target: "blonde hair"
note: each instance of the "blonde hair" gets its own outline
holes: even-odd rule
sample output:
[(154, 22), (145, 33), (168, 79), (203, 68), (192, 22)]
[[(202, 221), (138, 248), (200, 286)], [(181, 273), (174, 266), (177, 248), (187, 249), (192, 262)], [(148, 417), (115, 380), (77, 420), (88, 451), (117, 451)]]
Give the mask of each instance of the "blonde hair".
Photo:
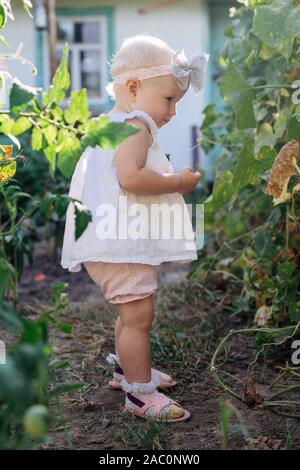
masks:
[[(128, 72), (135, 69), (155, 66), (160, 65), (169, 65), (175, 53), (175, 51), (163, 41), (156, 37), (148, 35), (138, 35), (124, 39), (121, 47), (113, 57), (110, 66), (110, 72), (113, 79), (118, 74), (124, 72)], [(107, 93), (115, 100), (120, 89), (124, 88), (124, 84), (115, 84), (112, 82), (106, 86)]]

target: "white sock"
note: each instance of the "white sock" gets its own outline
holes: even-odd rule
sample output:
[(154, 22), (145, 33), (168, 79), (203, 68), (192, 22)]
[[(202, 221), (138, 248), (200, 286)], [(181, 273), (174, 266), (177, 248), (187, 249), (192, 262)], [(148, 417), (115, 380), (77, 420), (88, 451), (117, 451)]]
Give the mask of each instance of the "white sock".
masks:
[(143, 396), (148, 397), (156, 392), (157, 387), (155, 383), (152, 381), (145, 383), (128, 383), (126, 379), (122, 379), (121, 384), (123, 391), (128, 392), (134, 395), (142, 398)]
[[(106, 359), (109, 364), (116, 365), (116, 362), (121, 368), (121, 364), (119, 356), (112, 353), (110, 353), (106, 358)], [(151, 371), (151, 381), (155, 383), (157, 387), (158, 384), (159, 386), (160, 381), (158, 377), (158, 374), (152, 370)], [(122, 377), (121, 375), (114, 371), (113, 376), (116, 380), (120, 380)], [(169, 376), (167, 374), (161, 373), (162, 375), (165, 379), (167, 381), (169, 380)]]
[(116, 355), (112, 353), (111, 353), (106, 357), (106, 361), (110, 364), (116, 366), (116, 362), (121, 368), (120, 359), (117, 355)]

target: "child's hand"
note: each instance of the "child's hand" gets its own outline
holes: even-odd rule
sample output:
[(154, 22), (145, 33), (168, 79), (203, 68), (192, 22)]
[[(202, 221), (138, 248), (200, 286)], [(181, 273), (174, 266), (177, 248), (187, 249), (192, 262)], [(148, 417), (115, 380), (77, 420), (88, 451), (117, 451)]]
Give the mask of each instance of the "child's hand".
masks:
[(192, 169), (190, 167), (186, 167), (179, 171), (179, 175), (181, 176), (181, 184), (180, 188), (178, 192), (182, 194), (183, 195), (190, 193), (195, 187), (199, 181), (201, 176), (201, 173), (197, 171), (193, 173)]

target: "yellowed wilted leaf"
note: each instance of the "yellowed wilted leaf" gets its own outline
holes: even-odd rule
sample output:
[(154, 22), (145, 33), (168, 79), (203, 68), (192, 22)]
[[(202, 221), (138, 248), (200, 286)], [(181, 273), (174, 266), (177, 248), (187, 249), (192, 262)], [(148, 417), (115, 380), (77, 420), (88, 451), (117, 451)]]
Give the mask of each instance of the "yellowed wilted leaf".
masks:
[(290, 178), (298, 171), (297, 162), (297, 158), (299, 154), (299, 142), (292, 140), (283, 146), (274, 161), (266, 188), (266, 194), (273, 196), (273, 201), (274, 205), (285, 202), (291, 198), (292, 194), (288, 190), (288, 185)]
[(12, 157), (13, 151), (13, 145), (0, 145), (0, 182), (5, 182), (9, 179), (15, 174), (16, 170), (16, 159)]
[(12, 158), (12, 162), (4, 166), (1, 166), (1, 159), (0, 162), (0, 182), (5, 182), (12, 177), (13, 177), (16, 171), (16, 160)]
[(266, 305), (264, 305), (257, 309), (254, 320), (254, 323), (259, 327), (263, 327), (268, 325), (268, 323), (270, 315), (270, 308)]

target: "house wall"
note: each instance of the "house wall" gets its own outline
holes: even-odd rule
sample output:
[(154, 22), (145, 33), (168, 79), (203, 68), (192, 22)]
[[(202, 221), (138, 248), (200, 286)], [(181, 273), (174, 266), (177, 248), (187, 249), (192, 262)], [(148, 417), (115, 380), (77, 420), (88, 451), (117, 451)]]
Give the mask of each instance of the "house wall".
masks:
[[(19, 1), (13, 0), (12, 2), (12, 6), (15, 18), (15, 21), (8, 20), (5, 26), (1, 31), (1, 35), (5, 37), (6, 41), (11, 45), (11, 48), (1, 46), (2, 53), (15, 53), (20, 43), (23, 43), (23, 47), (21, 53), (25, 58), (36, 64), (35, 32), (32, 19), (22, 8)], [(23, 64), (18, 60), (6, 60), (5, 62), (8, 70), (12, 75), (18, 77), (24, 84), (35, 86), (35, 77), (32, 72), (32, 67), (28, 64)], [(9, 86), (9, 82), (6, 87), (6, 91), (8, 92)]]

